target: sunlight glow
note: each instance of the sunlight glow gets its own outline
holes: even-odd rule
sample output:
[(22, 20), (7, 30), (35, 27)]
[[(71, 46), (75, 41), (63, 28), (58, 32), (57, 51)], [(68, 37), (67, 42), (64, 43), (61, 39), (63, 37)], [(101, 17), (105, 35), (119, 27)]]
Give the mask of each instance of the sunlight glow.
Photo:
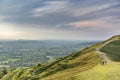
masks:
[(3, 37), (6, 38), (14, 37), (18, 35), (18, 32), (16, 32), (13, 25), (6, 23), (1, 23), (0, 26), (0, 37), (3, 38)]

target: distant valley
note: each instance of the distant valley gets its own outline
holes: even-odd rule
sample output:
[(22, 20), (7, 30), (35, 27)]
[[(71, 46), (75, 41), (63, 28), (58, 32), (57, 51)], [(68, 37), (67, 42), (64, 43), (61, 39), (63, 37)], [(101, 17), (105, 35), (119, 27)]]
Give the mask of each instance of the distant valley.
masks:
[[(3, 80), (119, 80), (120, 78), (120, 58), (119, 60), (120, 54), (119, 55), (120, 49), (120, 35), (116, 35), (104, 41), (98, 43), (92, 42), (80, 42), (80, 43), (76, 41), (77, 42), (72, 41), (74, 42), (65, 41), (64, 44), (62, 44), (63, 42), (62, 43), (57, 41), (57, 44), (56, 44), (55, 40), (53, 43), (51, 41), (49, 44), (53, 45), (54, 42), (54, 44), (65, 45), (63, 46), (68, 45), (67, 47), (70, 47), (69, 50), (76, 50), (64, 57), (61, 57), (47, 61), (43, 63), (38, 63), (32, 66), (28, 67), (13, 68), (3, 69), (0, 70), (0, 79)], [(76, 48), (81, 46), (78, 45), (88, 46), (84, 48), (82, 46), (78, 51)], [(68, 50), (68, 48), (62, 46), (60, 49), (62, 48)], [(35, 58), (37, 58), (32, 55), (33, 59)], [(56, 50), (60, 48), (58, 48), (54, 47)], [(24, 43), (24, 40), (23, 42), (24, 44), (28, 42), (28, 41)], [(50, 51), (52, 50), (51, 48), (47, 51), (51, 50)], [(38, 44), (37, 42), (36, 46)], [(41, 58), (41, 56), (38, 57)], [(76, 49), (71, 49), (74, 48)], [(46, 43), (48, 44), (48, 42)], [(70, 46), (71, 44), (71, 48)], [(32, 61), (31, 59), (30, 61)], [(93, 44), (94, 43), (96, 44)], [(91, 45), (92, 44), (94, 45)]]
[(33, 40), (21, 40), (9, 41), (3, 40), (1, 41), (0, 42), (0, 68), (7, 68), (24, 67), (28, 67), (34, 65), (38, 63), (42, 63), (53, 59), (59, 57), (64, 57), (73, 52), (84, 48), (96, 43), (100, 41), (73, 41), (57, 40), (43, 40), (39, 41)]

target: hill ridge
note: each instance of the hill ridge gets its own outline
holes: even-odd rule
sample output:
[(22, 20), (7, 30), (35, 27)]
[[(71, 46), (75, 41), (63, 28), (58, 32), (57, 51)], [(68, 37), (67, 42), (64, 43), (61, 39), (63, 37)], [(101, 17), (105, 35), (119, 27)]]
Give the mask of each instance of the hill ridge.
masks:
[(5, 76), (3, 76), (2, 80), (74, 80), (73, 77), (74, 75), (75, 77), (75, 74), (86, 71), (87, 70), (91, 69), (97, 65), (100, 64), (102, 56), (100, 55), (103, 54), (104, 54), (104, 58), (105, 60), (108, 59), (108, 54), (107, 56), (105, 51), (100, 51), (105, 47), (107, 46), (105, 45), (114, 44), (111, 42), (115, 41), (115, 42), (119, 40), (120, 40), (120, 35), (117, 36), (114, 36), (111, 38), (100, 43), (93, 45), (90, 47), (88, 47), (80, 51), (75, 52), (69, 55), (64, 58), (59, 58), (51, 62), (45, 64), (33, 66), (28, 68), (15, 69), (9, 70)]
[(113, 41), (114, 40), (110, 40), (102, 44), (98, 47), (97, 46), (96, 51), (102, 59), (104, 59), (107, 63), (111, 61), (107, 58), (107, 57), (105, 53), (100, 51), (101, 48)]

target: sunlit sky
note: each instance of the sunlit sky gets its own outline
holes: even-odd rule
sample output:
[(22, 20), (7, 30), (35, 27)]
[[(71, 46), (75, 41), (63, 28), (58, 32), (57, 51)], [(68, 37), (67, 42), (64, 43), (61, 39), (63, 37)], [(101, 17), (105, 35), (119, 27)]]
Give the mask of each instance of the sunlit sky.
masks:
[(38, 40), (55, 39), (60, 40), (58, 39), (65, 40), (101, 40), (106, 39), (114, 35), (116, 35), (120, 34), (120, 0), (0, 0), (0, 39), (31, 39)]

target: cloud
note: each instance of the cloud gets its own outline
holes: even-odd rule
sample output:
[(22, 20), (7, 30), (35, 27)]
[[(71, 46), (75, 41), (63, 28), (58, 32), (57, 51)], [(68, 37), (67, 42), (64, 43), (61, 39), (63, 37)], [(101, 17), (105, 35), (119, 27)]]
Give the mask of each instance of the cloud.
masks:
[(12, 24), (8, 23), (0, 23), (0, 40), (2, 38), (7, 39), (5, 38), (9, 39), (9, 38), (18, 36), (18, 31), (16, 31)]
[(92, 27), (96, 27), (101, 24), (105, 24), (105, 22), (100, 20), (94, 20), (92, 21), (83, 21), (70, 23), (68, 25), (72, 26), (76, 28), (87, 26)]
[[(106, 26), (106, 27), (109, 27), (110, 29), (111, 25), (118, 26), (118, 24), (120, 24), (120, 23), (118, 23), (118, 22), (115, 17), (104, 17), (104, 18), (92, 19), (93, 20), (77, 21), (77, 22), (72, 22), (65, 25), (71, 26), (76, 28), (85, 27), (87, 26), (87, 27), (93, 27), (94, 28), (94, 27), (99, 27), (100, 25), (101, 27), (105, 27)], [(114, 21), (113, 20), (114, 20)], [(115, 22), (116, 21), (116, 22)], [(117, 24), (117, 25), (116, 25)]]
[[(2, 32), (2, 26), (6, 26), (6, 28), (4, 30), (5, 34), (7, 32), (17, 35), (19, 34), (20, 35), (15, 37), (20, 38), (28, 38), (30, 39), (35, 38), (35, 39), (39, 38), (44, 38), (44, 39), (48, 37), (49, 39), (56, 38), (61, 38), (63, 39), (68, 38), (68, 39), (72, 38), (79, 39), (81, 38), (88, 39), (87, 37), (90, 36), (89, 39), (92, 38), (100, 36), (101, 39), (103, 35), (104, 36), (110, 36), (114, 34), (118, 34), (120, 31), (120, 27), (119, 29), (120, 23), (120, 14), (119, 16), (120, 10), (120, 2), (117, 0), (71, 0), (23, 0), (0, 0), (0, 27)], [(9, 26), (13, 26), (14, 27), (9, 27)], [(9, 31), (7, 30), (10, 29)]]
[(68, 5), (68, 1), (46, 1), (48, 2), (44, 2), (44, 6), (33, 9), (33, 15), (37, 17), (41, 17), (49, 14), (63, 12), (64, 11), (64, 7), (65, 9)]
[(2, 21), (2, 20), (10, 18), (10, 16), (4, 16), (0, 15), (0, 21)]
[(91, 13), (104, 10), (105, 9), (109, 8), (115, 5), (116, 5), (120, 4), (116, 2), (113, 3), (109, 3), (101, 5), (92, 5), (88, 7), (83, 7), (79, 8), (81, 7), (77, 8), (76, 7), (73, 9), (69, 11), (72, 11), (67, 14), (71, 13), (73, 14), (69, 14), (74, 17), (78, 17)]

